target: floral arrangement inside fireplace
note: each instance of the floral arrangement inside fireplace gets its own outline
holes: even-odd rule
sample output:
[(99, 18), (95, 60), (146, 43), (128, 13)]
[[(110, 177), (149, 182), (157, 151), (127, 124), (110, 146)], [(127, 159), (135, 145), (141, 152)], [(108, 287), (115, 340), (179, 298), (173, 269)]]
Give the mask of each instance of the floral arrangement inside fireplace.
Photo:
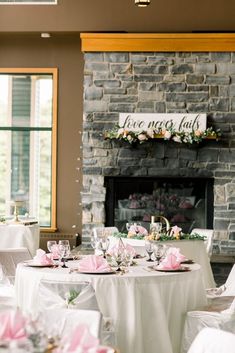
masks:
[(215, 130), (211, 127), (210, 127), (203, 131), (199, 130), (193, 130), (189, 132), (182, 131), (180, 132), (173, 129), (165, 129), (161, 128), (157, 129), (150, 129), (141, 131), (133, 131), (129, 129), (116, 125), (113, 129), (105, 131), (104, 136), (105, 139), (114, 139), (127, 141), (131, 144), (136, 143), (143, 143), (149, 140), (154, 140), (152, 139), (160, 138), (166, 140), (170, 140), (175, 142), (180, 143), (190, 144), (199, 143), (206, 139), (212, 139), (217, 140), (221, 137), (221, 133), (219, 129)]

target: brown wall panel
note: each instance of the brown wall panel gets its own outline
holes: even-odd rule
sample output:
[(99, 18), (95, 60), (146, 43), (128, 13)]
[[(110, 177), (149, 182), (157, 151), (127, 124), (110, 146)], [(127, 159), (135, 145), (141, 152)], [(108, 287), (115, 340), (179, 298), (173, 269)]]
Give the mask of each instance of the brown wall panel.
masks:
[[(57, 219), (57, 225), (60, 232), (72, 234), (79, 230), (80, 217), (77, 215), (79, 206), (78, 206), (80, 195), (80, 183), (76, 183), (76, 179), (82, 179), (79, 175), (77, 158), (79, 158), (81, 137), (79, 131), (82, 125), (82, 96), (83, 66), (83, 57), (81, 53), (79, 39), (75, 36), (60, 37), (48, 39), (42, 39), (37, 36), (8, 36), (0, 39), (0, 67), (58, 67), (58, 76), (59, 78), (58, 87), (58, 161), (57, 166), (58, 170)], [(77, 229), (72, 229), (72, 225), (78, 225)]]
[(146, 8), (139, 8), (134, 5), (134, 0), (58, 0), (58, 5), (45, 6), (41, 5), (7, 5), (0, 6), (0, 32), (51, 31), (71, 32), (102, 31), (108, 31), (149, 32), (180, 32), (203, 31), (235, 31), (234, 22), (235, 2), (231, 0), (224, 1), (218, 0), (181, 0), (177, 1), (169, 0), (152, 0), (150, 5)]

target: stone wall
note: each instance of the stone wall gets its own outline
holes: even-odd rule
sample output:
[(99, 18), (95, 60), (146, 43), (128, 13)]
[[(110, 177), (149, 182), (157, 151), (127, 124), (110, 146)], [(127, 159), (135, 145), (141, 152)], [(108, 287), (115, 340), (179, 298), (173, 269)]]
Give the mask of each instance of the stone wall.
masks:
[[(90, 235), (90, 230), (93, 226), (103, 224), (105, 220), (104, 203), (105, 199), (104, 176), (113, 176), (117, 175), (130, 176), (165, 176), (214, 177), (214, 220), (215, 238), (220, 246), (215, 242), (215, 251), (234, 252), (235, 246), (235, 181), (235, 53), (85, 53), (84, 80), (84, 111), (83, 134), (83, 190), (82, 194), (83, 214), (83, 239)], [(120, 112), (169, 113), (207, 113), (208, 126), (221, 129), (223, 136), (220, 142), (206, 141), (197, 148), (189, 147), (171, 142), (157, 140), (143, 144), (134, 149), (125, 142), (108, 141), (103, 139), (103, 131), (113, 127), (118, 121)]]

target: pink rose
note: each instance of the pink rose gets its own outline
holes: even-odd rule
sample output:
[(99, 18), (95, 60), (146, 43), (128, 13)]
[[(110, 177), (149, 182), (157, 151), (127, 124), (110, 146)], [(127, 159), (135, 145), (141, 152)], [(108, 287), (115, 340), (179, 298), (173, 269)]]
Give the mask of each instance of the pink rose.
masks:
[(195, 130), (194, 132), (195, 136), (199, 137), (200, 135), (201, 137), (202, 133), (200, 130)]
[(167, 130), (166, 129), (163, 133), (165, 139), (170, 139), (171, 137), (171, 132)]

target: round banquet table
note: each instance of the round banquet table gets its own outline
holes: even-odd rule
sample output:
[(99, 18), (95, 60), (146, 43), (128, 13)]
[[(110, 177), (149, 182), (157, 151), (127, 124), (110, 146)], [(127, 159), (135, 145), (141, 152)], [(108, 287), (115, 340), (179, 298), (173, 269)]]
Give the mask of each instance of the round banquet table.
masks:
[[(112, 319), (114, 324), (117, 340), (117, 347), (121, 353), (179, 353), (184, 320), (186, 312), (206, 305), (206, 296), (200, 266), (196, 264), (190, 266), (191, 271), (185, 272), (162, 272), (154, 271), (149, 268), (149, 263), (142, 259), (138, 261), (138, 265), (132, 266), (126, 274), (83, 274), (76, 272), (70, 273), (69, 269), (63, 268), (31, 268), (19, 263), (16, 273), (16, 293), (18, 306), (25, 312), (37, 313), (38, 288), (41, 279), (68, 281), (91, 281), (94, 286), (99, 306), (103, 315)], [(77, 267), (76, 262), (72, 261), (68, 266)]]

